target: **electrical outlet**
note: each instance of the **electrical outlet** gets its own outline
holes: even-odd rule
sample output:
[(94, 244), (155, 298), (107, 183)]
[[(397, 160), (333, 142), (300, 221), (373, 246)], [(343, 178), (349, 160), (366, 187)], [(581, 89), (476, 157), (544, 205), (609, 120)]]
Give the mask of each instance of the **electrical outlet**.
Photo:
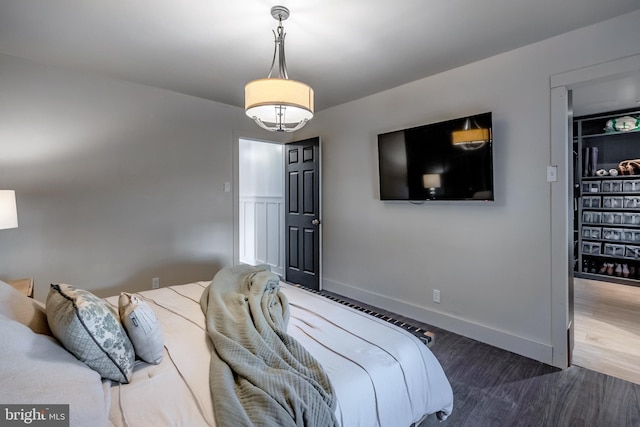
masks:
[(440, 290), (434, 289), (433, 292), (433, 302), (438, 303), (440, 303)]
[(152, 278), (152, 289), (158, 289), (160, 285), (159, 278), (155, 277), (157, 278)]

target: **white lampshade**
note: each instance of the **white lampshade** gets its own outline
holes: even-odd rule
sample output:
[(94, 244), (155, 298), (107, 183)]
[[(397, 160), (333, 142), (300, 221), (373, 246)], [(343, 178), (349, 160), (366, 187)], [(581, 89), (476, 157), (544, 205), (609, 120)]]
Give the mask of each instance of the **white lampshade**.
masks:
[(0, 229), (4, 229), (17, 228), (18, 226), (16, 201), (15, 194), (15, 190), (0, 190)]
[(314, 93), (311, 87), (299, 81), (279, 78), (265, 78), (249, 82), (245, 87), (245, 107), (247, 116), (253, 119), (264, 127), (268, 127), (272, 130), (281, 131), (289, 131), (300, 128), (313, 117), (314, 105)]
[(423, 177), (423, 187), (426, 188), (439, 188), (441, 187), (441, 183), (440, 174), (424, 174)]

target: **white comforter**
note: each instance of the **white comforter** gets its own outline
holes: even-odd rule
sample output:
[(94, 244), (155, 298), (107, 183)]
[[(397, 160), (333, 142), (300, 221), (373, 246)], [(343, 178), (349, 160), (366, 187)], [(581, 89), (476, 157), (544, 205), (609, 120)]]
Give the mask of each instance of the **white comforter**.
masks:
[[(291, 315), (288, 333), (303, 344), (322, 365), (332, 381), (338, 401), (336, 416), (343, 426), (408, 426), (418, 421), (426, 414), (440, 412), (444, 417), (451, 412), (453, 401), (452, 390), (440, 365), (428, 348), (412, 335), (381, 320), (282, 282), (281, 286), (290, 303)], [(162, 326), (165, 339), (165, 357), (160, 365), (138, 364), (130, 384), (112, 386), (111, 425), (135, 427), (154, 426), (215, 426), (208, 377), (211, 345), (205, 331), (205, 319), (199, 304), (200, 296), (209, 282), (190, 283), (141, 293), (156, 313)], [(107, 300), (117, 306), (117, 296)]]

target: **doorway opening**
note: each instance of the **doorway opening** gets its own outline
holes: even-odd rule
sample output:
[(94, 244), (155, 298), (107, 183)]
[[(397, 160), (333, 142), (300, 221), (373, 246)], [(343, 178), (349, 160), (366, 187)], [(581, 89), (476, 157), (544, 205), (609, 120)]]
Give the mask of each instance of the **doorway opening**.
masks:
[[(598, 216), (605, 212), (609, 215), (615, 210), (604, 202), (611, 204), (616, 196), (624, 198), (625, 194), (607, 194), (609, 189), (591, 195), (599, 184), (606, 181), (606, 189), (618, 178), (605, 175), (604, 170), (596, 176), (584, 177), (584, 147), (603, 143), (607, 138), (604, 122), (589, 130), (585, 139), (579, 136), (584, 127), (579, 125), (581, 120), (598, 122), (600, 116), (624, 110), (640, 110), (637, 102), (640, 94), (640, 56), (634, 56), (566, 73), (552, 77), (552, 163), (567, 165), (566, 181), (569, 185), (552, 186), (553, 208), (552, 220), (560, 230), (566, 217), (568, 224), (564, 248), (570, 248), (569, 275), (560, 289), (554, 280), (561, 280), (561, 274), (551, 274), (555, 300), (566, 300), (566, 310), (556, 305), (557, 333), (559, 339), (563, 322), (570, 334), (566, 344), (568, 354), (575, 365), (640, 384), (640, 371), (637, 367), (640, 343), (640, 320), (635, 316), (640, 307), (640, 287), (622, 283), (613, 276), (624, 275), (624, 265), (634, 260), (618, 259), (620, 273), (601, 268), (613, 260), (618, 252), (605, 252), (605, 248), (619, 250), (625, 242), (610, 242), (602, 235), (590, 234), (584, 239), (585, 233), (602, 232), (606, 226), (610, 240), (619, 234), (609, 232), (617, 226), (612, 223), (583, 224), (594, 219), (583, 216), (585, 205)], [(607, 153), (601, 152), (598, 169), (608, 170), (618, 165), (609, 165), (614, 144), (606, 144)], [(561, 355), (563, 347), (558, 339), (553, 345)], [(567, 200), (565, 217), (557, 209)], [(584, 248), (596, 249), (585, 258)], [(623, 231), (627, 228), (623, 222), (619, 227)], [(635, 89), (637, 96), (629, 96)], [(588, 264), (582, 266), (584, 257)], [(584, 146), (576, 145), (579, 140)], [(582, 200), (584, 195), (590, 200)], [(583, 239), (587, 244), (583, 249)], [(598, 208), (596, 202), (602, 203)]]
[(254, 265), (265, 264), (284, 280), (315, 290), (321, 290), (322, 284), (321, 160), (320, 137), (314, 137), (304, 140), (284, 143), (244, 138), (238, 138), (237, 153), (237, 198), (234, 204), (234, 241), (237, 245), (233, 261)]
[[(620, 171), (618, 166), (626, 160), (640, 158), (640, 133), (617, 129), (615, 123), (626, 117), (640, 117), (640, 107), (603, 111), (588, 107), (598, 101), (599, 86), (606, 86), (608, 91), (619, 85), (618, 79), (592, 85), (584, 90), (595, 95), (581, 95), (580, 87), (572, 92), (579, 98), (594, 98), (586, 101), (587, 105), (577, 105), (573, 122), (574, 134), (573, 141), (575, 194), (574, 213), (575, 258), (573, 288), (574, 336), (573, 361), (575, 365), (632, 382), (640, 385), (640, 369), (637, 363), (640, 358), (640, 319), (637, 315), (640, 310), (640, 275), (636, 271), (640, 265), (635, 249), (640, 242), (640, 212), (635, 201), (640, 199), (640, 171)], [(640, 89), (640, 76), (635, 84)], [(619, 102), (616, 107), (625, 105)]]
[(284, 210), (285, 204), (283, 147), (281, 143), (240, 138), (238, 154), (238, 194), (239, 261), (251, 265), (265, 264), (270, 266), (272, 272), (284, 278), (285, 250)]
[(573, 234), (574, 226), (573, 212), (574, 192), (572, 142), (571, 104), (568, 99), (573, 95), (574, 101), (572, 106), (575, 111), (577, 103), (575, 91), (606, 81), (610, 81), (632, 75), (638, 75), (640, 68), (640, 55), (634, 55), (557, 74), (550, 76), (551, 146), (550, 164), (562, 166), (557, 176), (557, 182), (551, 183), (551, 244), (550, 248), (552, 321), (551, 328), (552, 365), (562, 368), (570, 367), (574, 341), (574, 285), (573, 281), (574, 271), (574, 238)]

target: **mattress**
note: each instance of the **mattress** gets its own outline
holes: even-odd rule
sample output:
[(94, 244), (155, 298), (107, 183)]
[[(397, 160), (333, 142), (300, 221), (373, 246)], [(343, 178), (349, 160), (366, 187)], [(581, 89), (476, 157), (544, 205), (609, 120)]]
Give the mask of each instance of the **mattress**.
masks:
[[(321, 364), (330, 378), (338, 401), (336, 416), (342, 426), (408, 426), (421, 420), (425, 415), (437, 413), (442, 419), (452, 411), (453, 394), (449, 383), (439, 363), (428, 348), (417, 338), (408, 332), (384, 321), (286, 283), (281, 283), (281, 290), (289, 300), (291, 315), (287, 332), (302, 344)], [(157, 289), (140, 293), (155, 312), (162, 327), (165, 340), (164, 360), (158, 366), (137, 362), (130, 384), (114, 384), (111, 389), (110, 425), (119, 427), (154, 426), (215, 426), (208, 375), (212, 346), (205, 330), (205, 318), (199, 303), (201, 295), (210, 282), (198, 282)], [(106, 299), (116, 307), (118, 302), (115, 296)]]

